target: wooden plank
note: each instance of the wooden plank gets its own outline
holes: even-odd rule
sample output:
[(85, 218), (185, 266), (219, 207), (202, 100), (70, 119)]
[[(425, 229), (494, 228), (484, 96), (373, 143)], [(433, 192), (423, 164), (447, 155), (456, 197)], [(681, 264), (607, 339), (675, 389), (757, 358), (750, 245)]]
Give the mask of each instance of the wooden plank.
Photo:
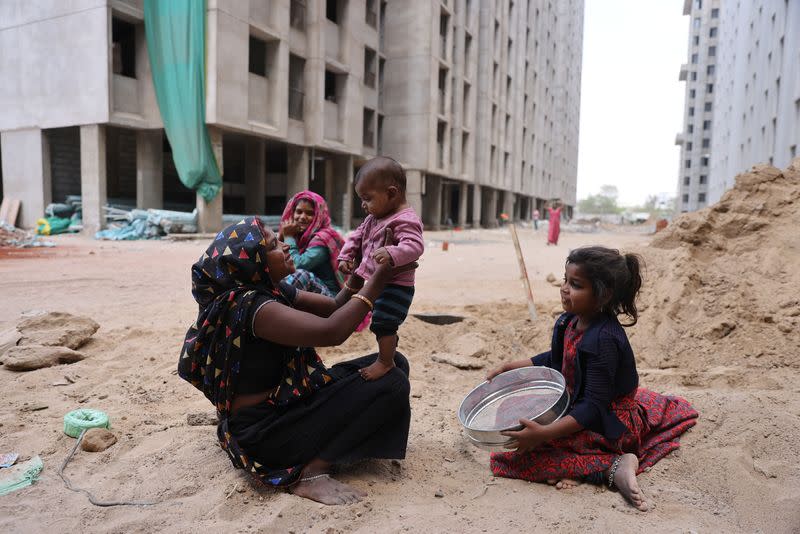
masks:
[(10, 202), (10, 206), (7, 218), (7, 222), (13, 226), (16, 226), (16, 222), (21, 204), (20, 200), (15, 198), (11, 198)]
[(8, 197), (4, 197), (0, 206), (0, 221), (5, 221), (9, 212), (10, 204), (11, 199)]
[(536, 312), (531, 288), (524, 259), (522, 253), (515, 226), (512, 222), (509, 226), (519, 265), (521, 277), (523, 281), (524, 288), (526, 292), (529, 313), (532, 321), (536, 321)]

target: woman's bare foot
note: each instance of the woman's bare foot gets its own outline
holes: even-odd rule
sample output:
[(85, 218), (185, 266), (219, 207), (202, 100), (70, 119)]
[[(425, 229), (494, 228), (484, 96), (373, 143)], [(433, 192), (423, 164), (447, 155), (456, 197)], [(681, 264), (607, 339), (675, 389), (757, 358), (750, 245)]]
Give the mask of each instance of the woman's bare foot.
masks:
[[(620, 493), (636, 508), (641, 511), (647, 511), (649, 506), (638, 484), (636, 473), (639, 465), (637, 457), (634, 454), (628, 453), (621, 456), (616, 470), (614, 474), (613, 485), (619, 489)], [(605, 473), (607, 480), (610, 475), (612, 467)]]
[(390, 364), (383, 363), (380, 358), (370, 365), (360, 370), (361, 377), (368, 381), (371, 381), (379, 379), (392, 369), (395, 365), (394, 361), (390, 360)]
[(359, 502), (366, 494), (325, 474), (324, 475), (310, 476), (303, 477), (299, 482), (290, 487), (290, 492), (296, 495), (327, 505), (344, 505)]
[(580, 480), (564, 478), (562, 479), (549, 479), (546, 481), (548, 485), (554, 486), (558, 489), (570, 489), (578, 486), (582, 484)]

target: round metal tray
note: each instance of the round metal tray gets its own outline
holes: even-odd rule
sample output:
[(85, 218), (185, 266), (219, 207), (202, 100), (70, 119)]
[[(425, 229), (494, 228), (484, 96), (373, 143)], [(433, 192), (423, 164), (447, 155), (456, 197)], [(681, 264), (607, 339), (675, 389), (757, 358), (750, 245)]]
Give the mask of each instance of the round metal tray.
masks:
[(541, 424), (549, 424), (563, 416), (569, 406), (570, 398), (565, 386), (565, 380), (559, 372), (551, 368), (530, 366), (508, 371), (480, 384), (465, 397), (460, 406), (458, 413), (459, 419), (470, 441), (475, 445), (486, 450), (501, 451), (511, 440), (500, 432), (523, 429), (518, 420), (526, 418)]

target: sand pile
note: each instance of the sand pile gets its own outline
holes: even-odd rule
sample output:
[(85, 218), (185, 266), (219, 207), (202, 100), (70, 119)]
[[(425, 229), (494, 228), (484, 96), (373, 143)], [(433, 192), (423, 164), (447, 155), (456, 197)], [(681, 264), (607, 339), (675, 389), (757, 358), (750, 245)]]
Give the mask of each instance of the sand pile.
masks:
[[(770, 166), (757, 166), (750, 172), (737, 176), (735, 185), (717, 204), (700, 211), (683, 215), (655, 238), (646, 252), (647, 278), (641, 301), (643, 313), (635, 330), (634, 343), (639, 358), (651, 367), (681, 369), (684, 385), (708, 385), (708, 380), (718, 377), (731, 385), (741, 385), (745, 373), (759, 375), (747, 369), (800, 368), (800, 356), (785, 347), (800, 346), (800, 296), (796, 290), (800, 285), (800, 176), (800, 159), (796, 159), (791, 166), (782, 171)], [(768, 379), (765, 374), (761, 379), (747, 381), (748, 386), (765, 386)]]

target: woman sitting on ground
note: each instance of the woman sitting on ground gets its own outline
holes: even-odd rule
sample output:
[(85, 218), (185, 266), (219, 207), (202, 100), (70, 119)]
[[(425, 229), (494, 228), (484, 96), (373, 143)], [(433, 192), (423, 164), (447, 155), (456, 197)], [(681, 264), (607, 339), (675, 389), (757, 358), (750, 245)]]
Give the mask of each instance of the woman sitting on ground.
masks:
[(282, 216), (279, 238), (288, 246), (296, 271), (287, 277), (286, 282), (297, 288), (334, 297), (342, 287), (343, 279), (336, 262), (344, 241), (340, 234), (331, 225), (331, 220), (327, 204), (323, 197), (311, 191), (305, 190), (294, 195), (287, 204)]
[(327, 368), (311, 346), (333, 346), (343, 343), (360, 323), (388, 281), (398, 270), (382, 264), (367, 283), (353, 275), (335, 298), (299, 290), (281, 281), (295, 270), (288, 247), (256, 218), (248, 218), (223, 230), (192, 268), (192, 293), (199, 306), (198, 319), (187, 331), (178, 366), (179, 375), (202, 391), (215, 406), (219, 420), (218, 439), (234, 465), (268, 486), (288, 488), (291, 493), (326, 504), (344, 504), (359, 501), (363, 493), (330, 477), (332, 465), (370, 458), (402, 459), (405, 455), (410, 419), (408, 361), (397, 352), (394, 368), (379, 380), (366, 382), (358, 372), (375, 361), (377, 353)]

